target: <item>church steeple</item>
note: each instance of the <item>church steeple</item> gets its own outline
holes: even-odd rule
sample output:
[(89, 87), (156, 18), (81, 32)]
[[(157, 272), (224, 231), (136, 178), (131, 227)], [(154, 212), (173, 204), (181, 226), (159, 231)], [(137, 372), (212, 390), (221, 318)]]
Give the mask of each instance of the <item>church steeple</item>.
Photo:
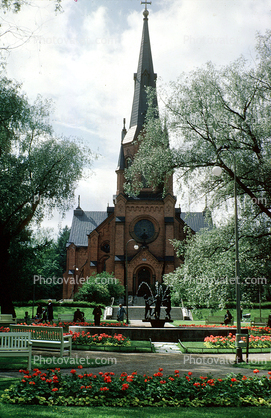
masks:
[[(136, 139), (144, 124), (148, 106), (147, 99), (146, 87), (156, 87), (156, 83), (157, 75), (154, 71), (152, 58), (148, 24), (148, 18), (149, 12), (146, 7), (149, 2), (140, 2), (146, 5), (143, 13), (144, 18), (143, 21), (143, 28), (141, 44), (138, 64), (137, 73), (134, 74), (134, 95), (129, 129), (123, 141), (123, 145), (129, 143)], [(154, 106), (157, 106), (157, 99), (155, 99)]]

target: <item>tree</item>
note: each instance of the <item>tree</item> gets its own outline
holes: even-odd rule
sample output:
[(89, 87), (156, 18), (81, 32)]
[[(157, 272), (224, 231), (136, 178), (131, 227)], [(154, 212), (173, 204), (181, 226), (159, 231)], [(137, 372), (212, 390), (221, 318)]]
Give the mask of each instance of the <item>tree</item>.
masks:
[[(271, 72), (270, 68), (271, 30), (264, 35), (258, 35), (256, 48), (258, 53), (257, 60), (254, 67), (249, 67), (247, 61), (242, 57), (232, 64), (220, 69), (209, 63), (204, 67), (181, 76), (177, 82), (171, 83), (171, 90), (164, 99), (166, 111), (167, 127), (173, 146), (167, 149), (162, 135), (157, 136), (159, 121), (150, 115), (147, 120), (144, 132), (140, 139), (140, 148), (131, 167), (127, 170), (126, 177), (128, 182), (141, 172), (149, 185), (155, 187), (164, 182), (165, 177), (174, 172), (180, 181), (189, 182), (190, 192), (198, 196), (209, 194), (213, 199), (213, 203), (217, 205), (233, 196), (233, 182), (234, 176), (232, 155), (228, 152), (220, 152), (225, 145), (234, 153), (237, 163), (237, 178), (238, 194), (252, 200), (260, 213), (264, 213), (266, 217), (271, 218), (270, 206), (271, 202), (271, 111), (270, 107), (271, 91)], [(223, 177), (217, 178), (211, 175), (211, 168), (218, 164), (223, 170)], [(130, 193), (129, 185), (126, 190)]]
[[(211, 63), (188, 74), (182, 74), (178, 81), (171, 83), (170, 89), (163, 99), (166, 111), (167, 130), (162, 131), (160, 122), (151, 113), (147, 115), (145, 129), (139, 140), (140, 147), (132, 165), (126, 172), (127, 185), (126, 190), (129, 194), (138, 192), (138, 184), (133, 185), (133, 179), (143, 176), (148, 185), (154, 188), (163, 183), (165, 193), (166, 187), (165, 177), (174, 173), (179, 181), (189, 183), (189, 192), (198, 198), (208, 194), (210, 208), (219, 207), (233, 198), (234, 166), (233, 153), (237, 163), (237, 188), (239, 208), (242, 203), (246, 208), (240, 220), (240, 227), (243, 235), (240, 239), (240, 247), (243, 263), (241, 270), (242, 277), (265, 277), (270, 279), (270, 259), (269, 255), (271, 231), (271, 110), (270, 106), (271, 94), (271, 31), (267, 31), (265, 35), (257, 35), (257, 59), (253, 67), (242, 57), (228, 66), (218, 69)], [(192, 237), (182, 255), (185, 261), (182, 267), (166, 278), (174, 283), (178, 283), (179, 294), (195, 305), (208, 302), (216, 306), (224, 304), (233, 294), (229, 287), (218, 282), (210, 284), (209, 278), (216, 280), (226, 277), (234, 277), (234, 256), (233, 227), (232, 222), (228, 224)], [(212, 175), (211, 170), (216, 164), (222, 168), (223, 175), (219, 178)], [(242, 295), (247, 299), (253, 298), (254, 292), (247, 286)], [(199, 285), (188, 284), (190, 279), (195, 281), (199, 277)], [(167, 146), (165, 138), (168, 131), (171, 147)], [(225, 146), (232, 152), (222, 152)]]
[[(22, 6), (30, 4), (34, 2), (30, 0), (1, 0), (0, 7), (1, 8), (5, 11), (11, 10), (16, 13), (17, 13), (21, 10)], [(62, 10), (61, 5), (61, 0), (49, 0), (55, 3), (55, 9), (56, 11), (60, 11)]]
[[(17, 48), (25, 44), (33, 35), (37, 28), (33, 31), (28, 28), (27, 25), (16, 24), (12, 23), (7, 20), (2, 18), (2, 21), (0, 25), (0, 38), (2, 42), (0, 46), (0, 52), (9, 51), (12, 49)], [(30, 0), (0, 0), (0, 10), (5, 13), (10, 12), (17, 14), (20, 12), (23, 6), (32, 6), (37, 7), (37, 2)], [(62, 12), (62, 5), (61, 0), (48, 0), (55, 4), (55, 12)], [(12, 35), (11, 39), (8, 35)], [(1, 57), (2, 58), (4, 57), (3, 53)], [(5, 64), (2, 61), (1, 65)]]
[[(196, 234), (188, 233), (186, 242), (173, 241), (177, 255), (183, 260), (183, 264), (174, 272), (164, 276), (165, 283), (173, 286), (173, 299), (177, 304), (181, 301), (194, 308), (207, 306), (213, 309), (225, 308), (228, 303), (235, 300), (235, 238), (234, 219), (230, 217), (229, 221), (211, 229), (205, 229)], [(239, 280), (241, 291), (241, 302), (243, 306), (248, 306), (253, 302), (258, 301), (259, 293), (270, 299), (271, 265), (270, 251), (271, 237), (265, 231), (271, 227), (271, 222), (266, 220), (265, 214), (258, 215), (256, 223), (250, 206), (243, 204), (239, 223), (239, 245), (240, 275)]]
[(94, 302), (98, 304), (102, 304), (107, 305), (111, 302), (111, 298), (117, 299), (124, 294), (124, 287), (113, 275), (105, 272), (89, 277), (86, 281), (75, 295), (75, 300), (79, 301), (83, 301)]
[(69, 230), (67, 226), (62, 230), (60, 230), (57, 239), (52, 239), (50, 231), (42, 229), (34, 233), (28, 229), (23, 231), (21, 235), (14, 238), (11, 243), (10, 250), (10, 263), (17, 266), (14, 270), (10, 264), (11, 280), (14, 283), (12, 295), (13, 300), (20, 301), (27, 301), (35, 298), (35, 300), (47, 298), (61, 299), (63, 290), (63, 273), (66, 267), (66, 245), (69, 235)]
[(49, 118), (50, 102), (42, 100), (39, 95), (33, 106), (29, 103), (25, 95), (21, 93), (21, 86), (3, 77), (0, 81), (0, 178), (1, 185), (0, 194), (1, 205), (0, 210), (0, 252), (2, 261), (0, 283), (2, 291), (0, 297), (2, 313), (12, 313), (12, 288), (13, 284), (10, 280), (10, 247), (13, 240), (17, 237), (31, 224), (40, 221), (55, 208), (62, 212), (68, 209), (74, 197), (74, 193), (78, 180), (82, 177), (84, 167), (90, 167), (93, 159), (91, 151), (75, 140), (55, 137), (52, 128), (48, 122)]

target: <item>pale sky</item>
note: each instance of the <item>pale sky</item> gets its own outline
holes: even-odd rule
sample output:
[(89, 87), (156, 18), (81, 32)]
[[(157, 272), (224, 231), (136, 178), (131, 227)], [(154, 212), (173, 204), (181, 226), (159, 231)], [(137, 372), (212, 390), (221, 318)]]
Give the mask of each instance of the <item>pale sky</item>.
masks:
[[(24, 91), (32, 102), (38, 94), (53, 100), (55, 112), (52, 119), (55, 132), (59, 135), (80, 137), (95, 152), (102, 155), (94, 164), (93, 169), (94, 174), (88, 179), (80, 182), (75, 195), (81, 195), (81, 209), (104, 211), (108, 205), (113, 206), (112, 198), (116, 191), (116, 170), (120, 145), (123, 118), (126, 118), (126, 126), (129, 126), (133, 94), (133, 74), (137, 71), (137, 67), (142, 31), (144, 6), (137, 0), (62, 0), (64, 13), (55, 14), (53, 2), (45, 0), (31, 1), (32, 6), (25, 6), (18, 15), (8, 13), (2, 16), (2, 24), (12, 23), (34, 34), (29, 41), (11, 51), (7, 58), (7, 76), (22, 83)], [(210, 60), (217, 65), (225, 65), (235, 60), (242, 54), (253, 64), (255, 53), (254, 49), (256, 32), (264, 33), (270, 26), (271, 2), (267, 0), (153, 0), (149, 6), (149, 27), (154, 68), (158, 76), (158, 94), (160, 85), (176, 80), (180, 74), (202, 66)], [(72, 213), (77, 203), (77, 199), (63, 221), (57, 212), (51, 220), (46, 219), (42, 226), (53, 228), (57, 232), (58, 225), (71, 227)], [(190, 210), (203, 210), (204, 202), (191, 202)], [(188, 210), (188, 200), (177, 199), (183, 211)], [(18, 43), (15, 38), (5, 37), (5, 44)], [(179, 194), (175, 186), (175, 196)]]

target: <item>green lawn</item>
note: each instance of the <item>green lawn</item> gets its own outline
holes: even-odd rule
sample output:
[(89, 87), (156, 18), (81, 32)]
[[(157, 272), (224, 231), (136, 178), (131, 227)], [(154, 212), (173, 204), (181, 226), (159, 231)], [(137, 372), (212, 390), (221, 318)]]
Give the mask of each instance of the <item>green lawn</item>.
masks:
[(240, 367), (246, 369), (250, 369), (254, 370), (255, 369), (262, 370), (266, 370), (271, 371), (271, 361), (262, 362), (260, 361), (249, 361), (249, 363), (243, 363), (233, 364), (233, 367)]
[(98, 407), (94, 408), (84, 407), (57, 407), (27, 406), (0, 404), (0, 418), (7, 418), (13, 417), (24, 418), (74, 418), (74, 416), (82, 418), (88, 418), (92, 417), (99, 418), (139, 418), (163, 418), (167, 417), (172, 418), (199, 418), (223, 418), (227, 417), (242, 418), (257, 418), (270, 417), (270, 409), (262, 408), (223, 408), (225, 407), (217, 408), (153, 408), (149, 407), (143, 408), (118, 408)]
[[(77, 308), (76, 307), (60, 306), (54, 306), (53, 311), (54, 315), (54, 319), (57, 320), (58, 316), (58, 314), (74, 314)], [(25, 316), (25, 312), (27, 311), (29, 316), (32, 317), (32, 306), (24, 306), (22, 307), (15, 307), (16, 317), (19, 318), (24, 318)], [(88, 320), (93, 321), (94, 319), (92, 312), (93, 312), (93, 308), (83, 307), (79, 307), (80, 311), (84, 312), (85, 318)], [(35, 305), (34, 310), (34, 315), (36, 314), (37, 306), (38, 305)], [(45, 303), (43, 307), (47, 307)]]
[[(198, 313), (192, 312), (193, 316), (193, 321), (174, 321), (174, 325), (185, 324), (189, 324), (187, 325), (194, 323), (199, 325), (201, 324), (205, 324), (205, 319), (209, 316), (224, 316), (226, 312), (226, 310), (220, 310), (212, 312), (211, 313), (211, 309), (200, 309)], [(254, 319), (254, 317), (259, 317), (260, 315), (260, 310), (258, 309), (243, 309), (243, 314), (247, 313), (251, 313), (251, 318)], [(270, 313), (270, 309), (262, 309), (261, 312), (262, 317), (267, 318), (271, 312)], [(236, 322), (236, 310), (234, 309), (229, 309), (232, 314)], [(244, 322), (242, 325), (244, 326), (249, 324), (249, 322)]]

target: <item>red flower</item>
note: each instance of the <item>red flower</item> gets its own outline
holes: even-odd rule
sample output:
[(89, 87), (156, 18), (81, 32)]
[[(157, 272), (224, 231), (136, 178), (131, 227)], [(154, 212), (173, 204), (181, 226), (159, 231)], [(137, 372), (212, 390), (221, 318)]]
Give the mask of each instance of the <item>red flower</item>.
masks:
[(161, 380), (160, 383), (163, 384), (167, 382), (165, 380)]
[(129, 388), (129, 384), (123, 384), (122, 386), (122, 390), (127, 390)]
[(53, 388), (52, 391), (54, 392), (58, 391), (58, 388)]
[(79, 365), (78, 368), (81, 369), (84, 367), (81, 365)]
[(163, 368), (160, 368), (158, 369), (160, 373), (161, 372), (163, 371)]
[(191, 370), (190, 372), (189, 370), (188, 375), (191, 376), (192, 374)]
[(76, 370), (74, 369), (73, 369), (69, 372), (72, 374), (76, 374)]
[(258, 369), (254, 369), (253, 372), (254, 373), (256, 374), (260, 372), (259, 371)]
[(235, 378), (231, 378), (232, 383), (233, 382), (236, 382), (238, 380)]

